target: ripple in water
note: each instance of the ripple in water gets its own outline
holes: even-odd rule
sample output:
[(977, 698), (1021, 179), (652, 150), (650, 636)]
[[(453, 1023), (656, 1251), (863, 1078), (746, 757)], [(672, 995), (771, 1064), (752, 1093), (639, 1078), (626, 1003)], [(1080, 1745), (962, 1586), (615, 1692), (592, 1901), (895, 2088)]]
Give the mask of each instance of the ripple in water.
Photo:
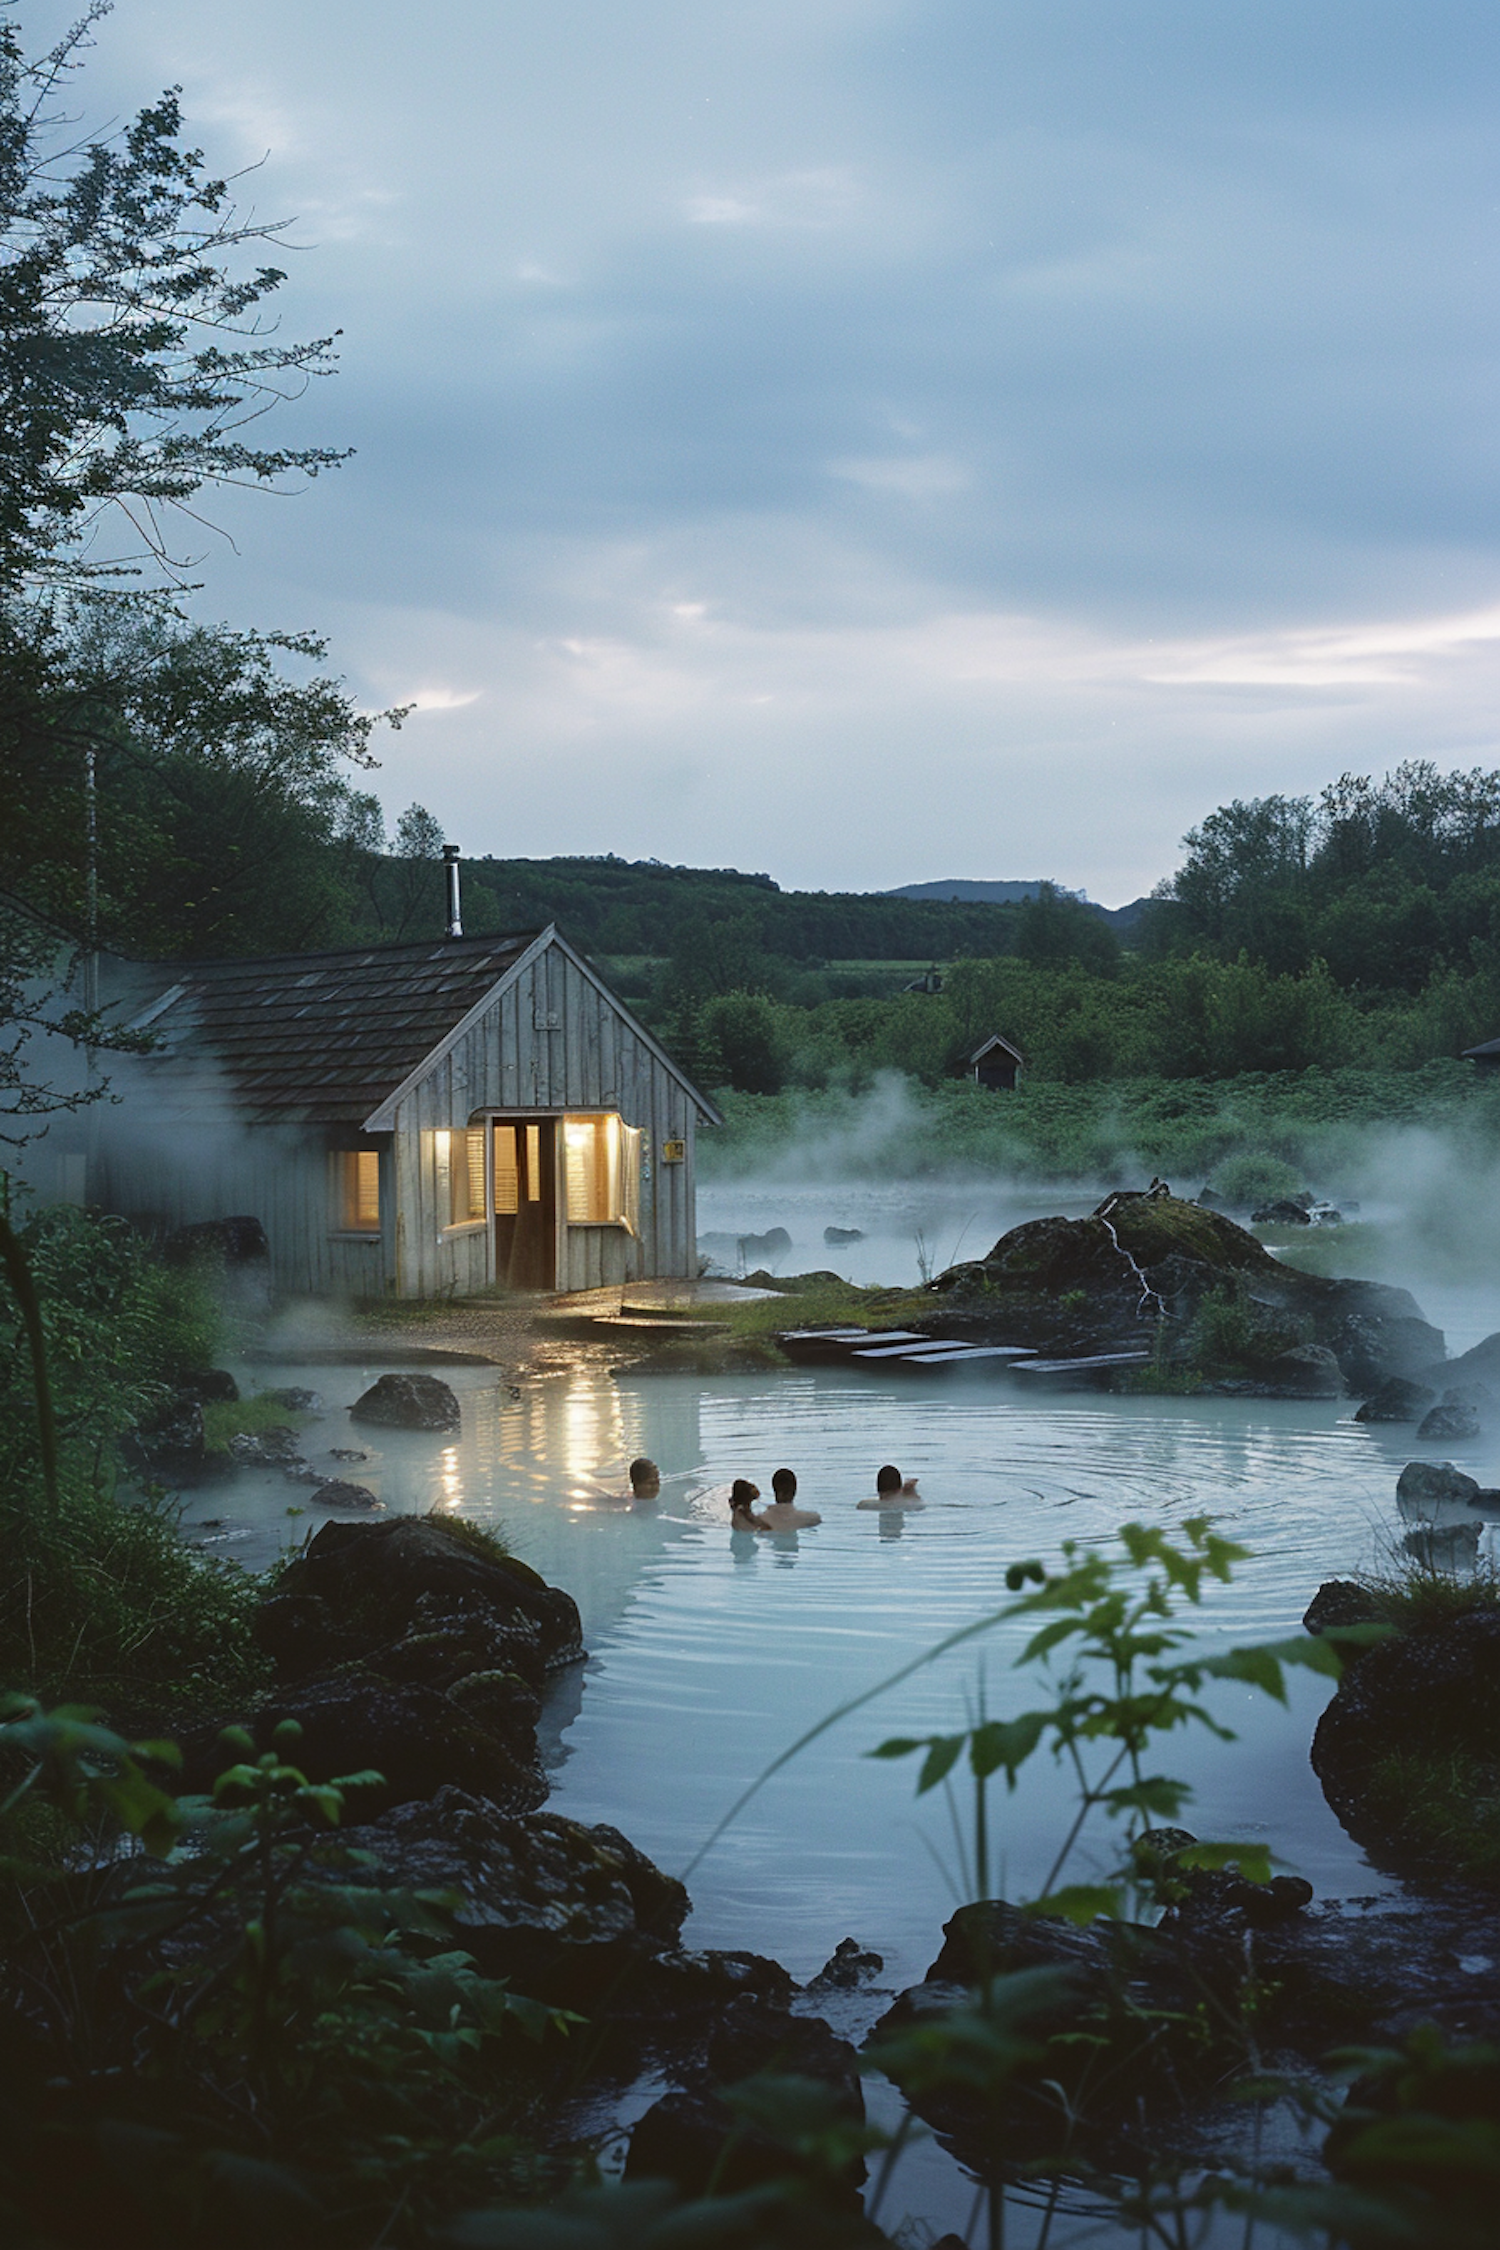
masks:
[[(1102, 1543), (1128, 1518), (1172, 1526), (1203, 1512), (1254, 1552), (1228, 1588), (1211, 1587), (1194, 1621), (1212, 1643), (1292, 1635), (1319, 1580), (1371, 1564), (1401, 1536), (1392, 1491), (1412, 1433), (1357, 1425), (1347, 1404), (1033, 1396), (1003, 1382), (817, 1371), (761, 1376), (613, 1380), (582, 1368), (512, 1386), (493, 1369), (449, 1370), (465, 1410), (458, 1440), (360, 1431), (370, 1460), (349, 1471), (393, 1508), (443, 1507), (498, 1526), (518, 1553), (580, 1601), (592, 1662), (558, 1691), (554, 1807), (583, 1820), (611, 1820), (669, 1870), (685, 1868), (741, 1791), (812, 1724), (952, 1632), (1004, 1603), (1006, 1566), (1029, 1555), (1055, 1555), (1062, 1539)], [(696, 1868), (690, 1941), (772, 1951), (804, 1978), (849, 1934), (885, 1953), (890, 1979), (905, 1983), (926, 1968), (957, 1894), (958, 1826), (941, 1792), (913, 1800), (914, 1767), (865, 1756), (886, 1735), (955, 1729), (981, 1694), (993, 1715), (1046, 1701), (1034, 1671), (1014, 1669), (1020, 1632), (1009, 1627), (917, 1674), (878, 1703), (839, 1723), (774, 1777)], [(1326, 1895), (1360, 1895), (1384, 1887), (1327, 1812), (1306, 1756), (1326, 1682), (1293, 1672), (1289, 1708), (1226, 1684), (1214, 1707), (1240, 1738), (1169, 1737), (1158, 1764), (1195, 1784), (1189, 1824), (1205, 1835), (1263, 1840)], [(1069, 1811), (1066, 1780), (1045, 1765), (993, 1798), (1000, 1880), (1016, 1895), (1040, 1885)], [(823, 1511), (816, 1530), (774, 1538), (730, 1534), (722, 1489), (743, 1474), (764, 1487), (782, 1463), (797, 1469), (801, 1503)], [(264, 1475), (242, 1479), (222, 1508), (229, 1549), (254, 1563), (308, 1523), (286, 1517), (288, 1486)], [(308, 1454), (350, 1441), (343, 1411), (380, 1367), (315, 1371), (330, 1413), (304, 1437)], [(926, 1507), (892, 1519), (855, 1509), (886, 1459), (920, 1478)], [(609, 1505), (600, 1494), (643, 1451), (665, 1471), (662, 1501), (640, 1510)], [(1500, 1482), (1479, 1441), (1452, 1450), (1483, 1483)], [(1108, 1836), (1069, 1870), (1079, 1880), (1108, 1860)], [(305, 1369), (257, 1370), (261, 1382), (308, 1380)]]

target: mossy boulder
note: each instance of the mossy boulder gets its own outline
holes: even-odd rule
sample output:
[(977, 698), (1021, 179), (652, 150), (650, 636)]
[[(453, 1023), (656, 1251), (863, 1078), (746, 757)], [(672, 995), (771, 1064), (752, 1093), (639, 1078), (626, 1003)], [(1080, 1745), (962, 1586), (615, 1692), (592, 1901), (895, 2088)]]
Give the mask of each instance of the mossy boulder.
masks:
[(1476, 1586), (1472, 1607), (1427, 1619), (1365, 1650), (1324, 1711), (1314, 1736), (1310, 1759), (1337, 1818), (1377, 1862), (1399, 1871), (1437, 1878), (1462, 1877), (1500, 1889), (1500, 1604)]
[[(1305, 1274), (1281, 1262), (1229, 1216), (1158, 1190), (1110, 1195), (1087, 1219), (1052, 1217), (1025, 1223), (1002, 1236), (985, 1257), (947, 1270), (933, 1285), (944, 1300), (942, 1331), (1076, 1355), (1149, 1344), (1216, 1376), (1248, 1378), (1273, 1395), (1333, 1395), (1329, 1353), (1342, 1384), (1365, 1396), (1390, 1379), (1442, 1360), (1442, 1333), (1425, 1322), (1408, 1292), (1381, 1284)], [(1190, 1332), (1206, 1306), (1236, 1304), (1242, 1348), (1223, 1366)], [(1279, 1369), (1273, 1363), (1288, 1353), (1303, 1355)]]

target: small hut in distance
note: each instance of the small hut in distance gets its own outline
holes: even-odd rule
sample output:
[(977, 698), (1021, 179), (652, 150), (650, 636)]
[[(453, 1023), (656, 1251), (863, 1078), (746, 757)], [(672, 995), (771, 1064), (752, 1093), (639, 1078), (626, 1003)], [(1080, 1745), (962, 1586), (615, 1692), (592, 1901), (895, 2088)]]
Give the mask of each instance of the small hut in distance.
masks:
[(1462, 1050), (1462, 1059), (1473, 1060), (1482, 1067), (1493, 1069), (1500, 1066), (1500, 1038), (1496, 1038)]
[(966, 1060), (965, 1071), (977, 1084), (993, 1091), (1013, 1091), (1018, 1086), (1025, 1059), (1019, 1049), (999, 1034), (992, 1034), (973, 1051)]

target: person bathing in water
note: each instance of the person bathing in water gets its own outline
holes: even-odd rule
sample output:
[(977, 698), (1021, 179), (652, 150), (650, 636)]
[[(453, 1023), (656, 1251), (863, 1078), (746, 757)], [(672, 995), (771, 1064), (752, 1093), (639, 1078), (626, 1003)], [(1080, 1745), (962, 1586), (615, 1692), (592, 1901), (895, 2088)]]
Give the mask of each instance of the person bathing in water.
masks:
[(772, 1476), (774, 1500), (763, 1512), (763, 1520), (772, 1530), (783, 1531), (811, 1527), (822, 1522), (819, 1512), (796, 1507), (797, 1478), (789, 1468), (780, 1468)]
[(736, 1479), (732, 1485), (729, 1500), (731, 1529), (739, 1531), (767, 1531), (773, 1528), (766, 1515), (756, 1516), (752, 1505), (760, 1496), (759, 1488), (746, 1479)]
[(597, 1483), (594, 1479), (584, 1480), (593, 1485), (595, 1505), (622, 1507), (655, 1500), (660, 1496), (661, 1476), (657, 1463), (646, 1457), (637, 1457), (628, 1466), (629, 1491), (624, 1493)]
[(881, 1467), (877, 1474), (875, 1494), (857, 1503), (857, 1507), (864, 1510), (921, 1508), (925, 1504), (917, 1492), (917, 1478), (903, 1478), (899, 1469), (889, 1464)]

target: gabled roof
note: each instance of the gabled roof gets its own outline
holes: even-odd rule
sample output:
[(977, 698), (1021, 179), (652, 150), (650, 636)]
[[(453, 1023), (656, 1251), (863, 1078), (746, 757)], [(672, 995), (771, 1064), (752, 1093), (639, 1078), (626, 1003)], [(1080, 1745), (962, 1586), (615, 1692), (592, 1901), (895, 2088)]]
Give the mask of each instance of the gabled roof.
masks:
[(176, 1112), (222, 1119), (227, 1108), (241, 1122), (333, 1125), (374, 1130), (389, 1126), (393, 1100), (427, 1072), (531, 955), (554, 943), (568, 953), (609, 1005), (625, 1017), (715, 1123), (719, 1115), (551, 926), (546, 931), (281, 956), (130, 966), (124, 984), (127, 1023), (154, 1031), (164, 1046), (141, 1066), (160, 1097)]
[(1468, 1048), (1462, 1051), (1461, 1059), (1472, 1059), (1488, 1061), (1500, 1061), (1500, 1037), (1493, 1039)]
[(194, 1082), (211, 1070), (214, 1082), (202, 1084), (205, 1103), (229, 1104), (245, 1121), (358, 1125), (495, 985), (533, 942), (533, 932), (494, 938), (444, 940), (346, 951), (161, 964), (159, 989), (145, 994), (143, 965), (131, 976), (140, 1004), (128, 1021), (152, 1029), (166, 1044), (145, 1066), (162, 1090), (194, 1107)]
[(1000, 1035), (994, 1034), (985, 1039), (967, 1058), (967, 1067), (971, 1068), (997, 1049), (1002, 1050), (1018, 1064), (1024, 1066), (1024, 1056), (1015, 1045)]

